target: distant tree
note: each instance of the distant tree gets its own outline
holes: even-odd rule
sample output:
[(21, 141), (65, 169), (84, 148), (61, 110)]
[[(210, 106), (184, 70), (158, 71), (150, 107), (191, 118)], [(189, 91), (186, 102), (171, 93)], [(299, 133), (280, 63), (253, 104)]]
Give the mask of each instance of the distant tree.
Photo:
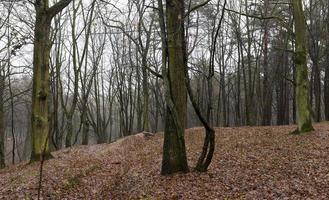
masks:
[[(263, 85), (263, 102), (262, 125), (269, 125), (271, 124), (272, 116), (272, 90), (269, 90), (268, 87), (270, 85), (269, 66), (269, 62), (268, 55), (270, 31), (269, 30), (269, 24), (268, 20), (264, 20), (263, 24), (264, 32), (263, 41), (264, 45), (263, 56), (263, 68), (264, 72)], [(269, 0), (264, 0), (264, 10), (265, 16), (267, 16), (269, 12)]]
[(319, 122), (321, 119), (321, 98), (322, 94), (321, 85), (321, 57), (323, 53), (323, 48), (320, 42), (324, 39), (321, 37), (321, 33), (326, 26), (323, 26), (320, 13), (321, 13), (320, 8), (320, 1), (309, 0), (309, 14), (308, 18), (311, 23), (307, 26), (308, 30), (308, 50), (310, 59), (312, 62), (312, 72), (310, 84), (310, 90), (311, 90), (310, 94), (311, 98), (310, 102), (311, 108), (314, 100), (314, 111), (313, 113), (314, 121)]
[[(73, 43), (72, 44), (72, 55), (73, 73), (73, 77), (74, 77), (72, 81), (73, 87), (72, 102), (68, 105), (62, 105), (63, 110), (66, 117), (67, 125), (67, 132), (65, 140), (65, 147), (72, 147), (73, 129), (73, 119), (78, 103), (80, 81), (79, 79), (82, 69), (85, 64), (84, 61), (88, 54), (88, 46), (90, 38), (90, 34), (94, 16), (95, 5), (96, 1), (92, 1), (90, 11), (83, 7), (82, 1), (79, 1), (77, 6), (73, 0), (73, 13), (71, 17), (71, 23), (72, 35), (71, 33)], [(82, 11), (87, 10), (87, 14), (86, 18), (89, 17), (88, 19), (84, 19), (85, 39), (83, 47), (81, 49), (81, 54), (79, 51), (78, 40), (81, 35), (76, 33), (77, 23), (77, 17), (80, 8)], [(64, 103), (64, 100), (60, 101)]]
[[(4, 94), (5, 78), (3, 74), (2, 69), (0, 72), (0, 169), (5, 167), (5, 150), (4, 145), (5, 137), (4, 120), (4, 97), (3, 99)], [(0, 66), (1, 68), (3, 67), (1, 66)]]
[[(5, 75), (4, 71), (5, 67), (5, 60), (0, 58), (0, 169), (5, 167), (5, 134), (4, 115), (4, 99), (5, 81)], [(1, 28), (5, 27), (6, 21), (7, 20), (2, 21), (1, 19), (0, 22), (0, 31), (1, 29)], [(0, 40), (1, 40), (6, 36), (5, 32), (3, 33), (0, 32)], [(1, 54), (1, 49), (0, 52)]]
[(36, 13), (36, 17), (34, 31), (34, 44), (33, 67), (33, 79), (32, 102), (32, 117), (31, 121), (32, 125), (32, 146), (31, 161), (37, 161), (43, 158), (50, 158), (51, 156), (49, 149), (49, 140), (48, 136), (49, 130), (48, 110), (49, 92), (50, 87), (49, 84), (49, 59), (51, 46), (50, 39), (50, 34), (51, 22), (54, 16), (66, 7), (72, 0), (61, 0), (49, 8), (49, 0), (35, 0), (34, 5)]

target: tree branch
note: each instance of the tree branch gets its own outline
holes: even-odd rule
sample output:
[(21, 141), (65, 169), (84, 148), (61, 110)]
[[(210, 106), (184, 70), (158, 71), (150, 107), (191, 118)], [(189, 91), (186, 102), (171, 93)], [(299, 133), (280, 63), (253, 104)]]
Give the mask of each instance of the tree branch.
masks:
[(275, 16), (268, 16), (256, 15), (252, 15), (240, 12), (227, 8), (225, 8), (226, 11), (233, 12), (233, 13), (248, 17), (255, 18), (260, 20), (264, 20), (277, 19), (280, 21), (283, 21), (283, 19), (279, 17)]
[(147, 66), (144, 67), (152, 74), (157, 77), (161, 79), (163, 79), (163, 75), (155, 71), (149, 67)]
[(72, 0), (62, 0), (58, 2), (51, 7), (49, 8), (48, 13), (51, 18), (53, 17), (60, 12), (67, 6), (69, 5)]
[(190, 15), (190, 13), (191, 13), (196, 10), (208, 4), (211, 0), (208, 0), (204, 2), (197, 5), (192, 8), (186, 13), (184, 17), (186, 17)]
[(262, 20), (269, 20), (273, 19), (278, 20), (279, 23), (284, 27), (291, 33), (293, 33), (293, 31), (289, 26), (285, 20), (277, 16), (270, 16), (256, 15), (252, 15), (236, 11), (231, 9), (225, 8), (226, 11), (230, 12), (244, 16), (257, 19)]

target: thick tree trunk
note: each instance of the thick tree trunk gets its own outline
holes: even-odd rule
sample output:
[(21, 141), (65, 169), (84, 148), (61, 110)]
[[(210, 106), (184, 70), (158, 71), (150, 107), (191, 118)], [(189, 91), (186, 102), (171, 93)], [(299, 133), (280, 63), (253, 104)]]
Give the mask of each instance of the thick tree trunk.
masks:
[(296, 65), (296, 76), (297, 82), (296, 88), (297, 118), (298, 126), (297, 133), (303, 133), (308, 132), (314, 130), (312, 125), (311, 114), (309, 99), (309, 85), (307, 64), (306, 37), (306, 23), (302, 4), (302, 0), (293, 0), (293, 10), (295, 23), (296, 45), (296, 49), (295, 51), (296, 57), (295, 61)]
[(86, 121), (85, 117), (83, 117), (82, 132), (82, 145), (88, 145), (89, 141), (89, 124), (87, 120)]
[(71, 147), (72, 145), (73, 129), (73, 116), (70, 114), (68, 114), (66, 118), (68, 119), (66, 119), (67, 121), (67, 127), (66, 125), (67, 130), (67, 134), (65, 140), (65, 147)]
[(185, 54), (184, 51), (185, 47), (184, 34), (184, 0), (167, 0), (166, 3), (167, 27), (168, 41), (168, 60), (169, 58), (168, 74), (164, 74), (165, 79), (166, 95), (167, 110), (165, 122), (164, 140), (163, 149), (163, 156), (161, 173), (164, 175), (166, 174), (170, 174), (181, 171), (184, 172), (189, 172), (187, 161), (184, 134), (186, 120), (187, 100), (187, 93), (185, 85), (185, 67), (184, 58)]
[(50, 157), (48, 131), (49, 133), (48, 109), (49, 87), (49, 66), (50, 44), (49, 38), (51, 18), (47, 15), (47, 11), (48, 7), (47, 3), (40, 1), (40, 5), (36, 5), (36, 19), (34, 35), (33, 80), (32, 103), (32, 148), (31, 161), (36, 161), (41, 159), (41, 155), (44, 154), (45, 157)]
[(108, 138), (107, 140), (107, 134), (105, 130), (101, 127), (99, 128), (100, 132), (99, 130), (99, 135), (97, 139), (97, 144), (102, 144), (107, 143)]
[[(325, 120), (328, 121), (329, 121), (329, 37), (327, 37), (326, 44), (326, 56), (325, 71), (324, 88), (324, 97), (325, 115)], [(329, 35), (329, 9), (328, 7), (327, 14), (327, 35)], [(328, 4), (329, 6), (329, 2), (328, 0)]]
[(51, 21), (54, 16), (69, 4), (73, 0), (61, 0), (49, 8), (49, 4), (48, 0), (37, 0), (35, 3), (36, 17), (34, 33), (34, 44), (33, 67), (33, 78), (32, 101), (32, 116), (31, 120), (32, 128), (32, 145), (31, 162), (40, 160), (44, 158), (46, 159), (51, 158), (49, 147), (49, 127), (48, 104), (50, 88), (49, 81), (50, 74), (49, 71), (49, 60), (51, 45), (50, 38), (49, 40), (50, 33)]

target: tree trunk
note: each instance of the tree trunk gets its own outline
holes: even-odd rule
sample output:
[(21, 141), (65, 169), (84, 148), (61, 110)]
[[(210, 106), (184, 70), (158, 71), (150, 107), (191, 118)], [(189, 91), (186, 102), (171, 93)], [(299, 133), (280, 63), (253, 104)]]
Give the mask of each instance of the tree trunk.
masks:
[(142, 62), (142, 68), (143, 86), (143, 131), (149, 132), (150, 127), (149, 118), (149, 103), (148, 80), (147, 68), (147, 63), (146, 56), (148, 55), (143, 55)]
[[(252, 67), (252, 54), (251, 50), (252, 46), (252, 33), (250, 20), (248, 16), (246, 17), (247, 45), (247, 49), (246, 47), (247, 53), (247, 66), (248, 74), (244, 73), (245, 91), (246, 89), (245, 93), (246, 105), (245, 103), (246, 109), (246, 121), (247, 125), (255, 125), (255, 112), (256, 108), (254, 105), (254, 85), (252, 79), (252, 73), (256, 73), (257, 72), (253, 72)], [(248, 7), (248, 2), (249, 1), (245, 0), (245, 11), (248, 15), (249, 12)], [(248, 77), (245, 76), (248, 75)], [(248, 84), (245, 83), (247, 82)]]
[[(329, 37), (327, 37), (326, 42), (326, 58), (325, 71), (324, 88), (324, 97), (325, 115), (325, 120), (328, 121), (329, 121)], [(329, 35), (329, 9), (328, 7), (327, 14), (327, 35)], [(328, 0), (328, 4), (329, 6), (329, 2)]]
[(1, 74), (0, 75), (0, 169), (5, 167), (5, 148), (4, 146), (5, 142), (5, 138), (4, 121), (4, 105), (3, 98), (5, 83), (5, 77)]
[(86, 118), (85, 114), (83, 114), (82, 119), (82, 124), (83, 122), (82, 127), (83, 125), (82, 130), (82, 145), (88, 145), (89, 141), (89, 123), (87, 119)]
[[(296, 104), (297, 106), (296, 99), (296, 88), (294, 85), (293, 90), (293, 103), (292, 101), (293, 105), (292, 104), (293, 108), (293, 114), (292, 112), (293, 118), (293, 123), (296, 124), (297, 122), (297, 117), (296, 119), (297, 113), (297, 108)], [(296, 64), (297, 63), (293, 62), (293, 73), (292, 71), (293, 79), (293, 80), (295, 84), (297, 79), (296, 70)], [(295, 47), (295, 43), (293, 40), (292, 44), (293, 48)], [(295, 53), (293, 56), (293, 60), (295, 60)]]
[(168, 74), (163, 74), (165, 78), (166, 96), (167, 109), (165, 123), (163, 151), (163, 156), (161, 174), (165, 175), (181, 171), (184, 172), (189, 172), (187, 161), (184, 134), (186, 120), (187, 100), (187, 93), (185, 85), (185, 69), (184, 58), (185, 54), (184, 51), (185, 47), (184, 34), (184, 0), (167, 0), (166, 3), (167, 27), (168, 41), (168, 47), (163, 43), (168, 49)]
[(32, 117), (31, 121), (32, 127), (32, 145), (31, 162), (41, 160), (42, 157), (46, 159), (51, 158), (49, 147), (49, 127), (48, 106), (49, 94), (50, 90), (49, 79), (50, 74), (49, 71), (49, 61), (51, 45), (50, 38), (49, 40), (51, 23), (52, 18), (69, 4), (72, 0), (61, 0), (49, 8), (49, 4), (48, 0), (37, 0), (35, 3), (36, 17), (34, 33), (34, 44), (33, 67), (33, 79), (32, 102)]
[[(141, 106), (142, 108), (141, 103), (142, 105), (141, 100), (141, 83), (140, 85), (141, 80), (139, 67), (137, 67), (136, 71), (137, 87), (137, 99), (136, 110), (137, 114), (136, 112), (137, 122), (137, 131), (140, 132), (141, 132), (143, 127), (142, 126), (142, 111)], [(135, 57), (138, 58), (138, 56)], [(137, 63), (139, 62), (137, 61), (136, 61)]]
[(296, 90), (297, 115), (298, 127), (296, 133), (303, 133), (308, 132), (314, 130), (312, 125), (309, 98), (309, 85), (307, 64), (306, 47), (306, 23), (303, 9), (301, 0), (293, 0), (293, 10), (295, 23), (296, 45), (296, 49), (295, 51), (296, 57), (295, 61), (296, 65), (296, 77), (297, 81)]
[(317, 59), (314, 64), (314, 83), (313, 85), (314, 89), (315, 107), (315, 111), (314, 116), (315, 114), (315, 119), (313, 119), (317, 122), (320, 122), (321, 118), (321, 81), (320, 70), (319, 65)]
[[(262, 125), (271, 125), (272, 115), (272, 91), (269, 86), (271, 82), (269, 78), (269, 73), (268, 58), (268, 54), (269, 34), (269, 27), (268, 22), (266, 19), (264, 22), (264, 39), (263, 37), (264, 43), (264, 48), (263, 52), (264, 56), (263, 66), (264, 70), (263, 87), (263, 107), (262, 114), (263, 112), (262, 121)], [(269, 0), (265, 0), (264, 2), (265, 12), (265, 16), (268, 14)]]
[(40, 1), (39, 4), (36, 4), (36, 19), (34, 37), (33, 81), (32, 104), (32, 148), (31, 161), (36, 161), (41, 159), (41, 155), (44, 153), (45, 157), (50, 157), (48, 133), (49, 132), (48, 111), (49, 85), (49, 66), (50, 44), (49, 38), (51, 18), (47, 14), (48, 6), (46, 2)]
[(73, 116), (70, 114), (68, 114), (66, 118), (67, 122), (67, 127), (66, 125), (67, 130), (67, 134), (65, 140), (65, 147), (71, 147), (72, 145), (73, 129)]
[(309, 48), (308, 48), (311, 60), (313, 65), (312, 68), (311, 91), (310, 93), (311, 99), (311, 100), (310, 104), (312, 108), (313, 103), (313, 99), (315, 104), (315, 109), (313, 113), (312, 113), (315, 121), (318, 122), (321, 120), (321, 72), (319, 64), (320, 62), (320, 52), (321, 52), (319, 44), (320, 43), (319, 36), (319, 27), (317, 15), (320, 12), (318, 7), (313, 0), (309, 0), (309, 17), (310, 25), (309, 36)]

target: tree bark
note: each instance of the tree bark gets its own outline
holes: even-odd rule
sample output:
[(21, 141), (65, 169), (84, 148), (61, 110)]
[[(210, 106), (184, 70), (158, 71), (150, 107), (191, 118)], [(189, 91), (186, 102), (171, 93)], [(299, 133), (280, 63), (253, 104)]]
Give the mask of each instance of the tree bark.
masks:
[(142, 63), (142, 68), (143, 86), (143, 131), (149, 132), (150, 127), (149, 118), (149, 94), (148, 89), (149, 91), (148, 82), (147, 66), (147, 62), (146, 58), (147, 54), (144, 56), (143, 54)]
[(50, 8), (48, 0), (37, 0), (35, 3), (36, 17), (34, 33), (34, 44), (33, 67), (33, 79), (32, 102), (32, 117), (31, 121), (32, 127), (32, 145), (31, 162), (41, 160), (42, 158), (51, 158), (49, 147), (49, 127), (48, 104), (50, 88), (49, 81), (49, 60), (51, 45), (50, 38), (49, 40), (50, 33), (51, 21), (54, 16), (68, 5), (72, 0), (61, 0)]
[(4, 104), (3, 99), (5, 84), (5, 78), (2, 74), (2, 72), (0, 72), (1, 73), (0, 76), (0, 169), (5, 167), (5, 146), (4, 148), (5, 142), (5, 138), (4, 121)]
[[(262, 121), (262, 125), (271, 125), (272, 117), (272, 90), (268, 88), (271, 82), (269, 78), (268, 54), (269, 34), (269, 27), (268, 20), (265, 20), (264, 23), (264, 39), (263, 37), (264, 43), (264, 48), (263, 52), (264, 56), (263, 66), (264, 70), (263, 87), (263, 107), (262, 114), (263, 112)], [(265, 17), (266, 16), (268, 15), (269, 4), (269, 0), (264, 0)]]
[(32, 148), (31, 161), (40, 160), (44, 151), (45, 157), (50, 157), (50, 153), (48, 145), (48, 134), (49, 130), (48, 113), (49, 84), (49, 66), (50, 44), (49, 37), (50, 31), (51, 19), (47, 12), (48, 6), (48, 2), (44, 1), (40, 1), (36, 4), (36, 19), (34, 37), (34, 46), (33, 69), (33, 81), (32, 104)]
[(296, 45), (295, 53), (296, 55), (295, 61), (296, 65), (296, 77), (297, 81), (296, 90), (297, 115), (298, 127), (296, 133), (303, 133), (308, 132), (314, 130), (312, 125), (311, 114), (309, 99), (309, 85), (307, 64), (306, 37), (306, 23), (302, 4), (302, 0), (293, 0), (292, 2), (295, 25)]
[[(329, 37), (327, 37), (326, 40), (326, 57), (325, 72), (324, 89), (324, 97), (325, 115), (325, 120), (328, 121), (329, 121)], [(329, 35), (329, 7), (327, 10), (327, 30), (327, 35)], [(329, 0), (328, 1), (328, 6), (329, 4)]]
[(182, 172), (189, 172), (187, 161), (184, 134), (186, 120), (187, 100), (187, 93), (185, 85), (185, 67), (184, 58), (185, 54), (184, 51), (185, 47), (184, 22), (184, 0), (166, 0), (167, 32), (168, 36), (167, 40), (168, 56), (168, 74), (163, 74), (165, 78), (166, 96), (167, 110), (165, 120), (164, 142), (163, 147), (163, 156), (161, 174), (166, 175), (181, 171)]

